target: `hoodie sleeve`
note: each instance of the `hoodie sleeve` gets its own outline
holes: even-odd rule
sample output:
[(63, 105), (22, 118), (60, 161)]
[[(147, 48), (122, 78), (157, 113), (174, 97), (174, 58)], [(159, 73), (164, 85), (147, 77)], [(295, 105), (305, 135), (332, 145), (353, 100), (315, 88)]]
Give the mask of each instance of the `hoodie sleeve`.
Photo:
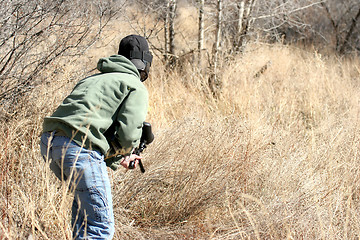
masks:
[(144, 85), (142, 88), (132, 89), (124, 100), (120, 107), (117, 117), (118, 124), (117, 135), (118, 141), (123, 148), (122, 152), (125, 154), (129, 153), (133, 148), (138, 146), (139, 144), (142, 132), (142, 125), (145, 120), (147, 112), (148, 104), (148, 93)]

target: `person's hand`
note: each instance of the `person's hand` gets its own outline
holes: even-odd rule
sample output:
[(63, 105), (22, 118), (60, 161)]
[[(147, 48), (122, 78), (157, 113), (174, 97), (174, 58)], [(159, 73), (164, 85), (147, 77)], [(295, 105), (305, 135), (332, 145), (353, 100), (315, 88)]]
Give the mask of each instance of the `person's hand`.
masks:
[(130, 162), (135, 161), (135, 163), (134, 167), (135, 169), (138, 164), (138, 160), (141, 159), (142, 159), (142, 157), (135, 154), (132, 154), (128, 156), (125, 156), (123, 160), (121, 161), (120, 165), (127, 169), (131, 169), (129, 167)]

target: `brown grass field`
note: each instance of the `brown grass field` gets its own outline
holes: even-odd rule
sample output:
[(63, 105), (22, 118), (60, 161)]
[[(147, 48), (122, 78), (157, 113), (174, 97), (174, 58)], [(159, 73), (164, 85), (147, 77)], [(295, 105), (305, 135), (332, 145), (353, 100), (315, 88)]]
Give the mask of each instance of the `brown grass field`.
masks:
[[(112, 182), (116, 225), (115, 239), (345, 239), (360, 239), (360, 58), (339, 58), (334, 55), (322, 55), (310, 48), (256, 43), (248, 46), (246, 52), (222, 64), (223, 91), (219, 99), (212, 98), (204, 87), (208, 80), (202, 78), (197, 67), (184, 65), (182, 71), (168, 72), (159, 59), (155, 59), (150, 79), (145, 82), (150, 94), (150, 107), (147, 121), (152, 122), (155, 140), (143, 153), (146, 173), (141, 175), (140, 171), (109, 170)], [(71, 197), (65, 185), (57, 181), (41, 158), (39, 152), (39, 140), (43, 117), (49, 115), (70, 91), (79, 78), (93, 69), (98, 58), (112, 54), (116, 51), (119, 39), (131, 32), (122, 30), (114, 24), (112, 29), (106, 32), (103, 40), (91, 49), (83, 58), (67, 59), (66, 63), (52, 67), (59, 70), (46, 72), (47, 83), (34, 90), (23, 102), (24, 109), (12, 122), (3, 122), (0, 126), (1, 163), (0, 180), (0, 239), (71, 239), (70, 209)], [(256, 73), (271, 60), (265, 72), (256, 77)]]

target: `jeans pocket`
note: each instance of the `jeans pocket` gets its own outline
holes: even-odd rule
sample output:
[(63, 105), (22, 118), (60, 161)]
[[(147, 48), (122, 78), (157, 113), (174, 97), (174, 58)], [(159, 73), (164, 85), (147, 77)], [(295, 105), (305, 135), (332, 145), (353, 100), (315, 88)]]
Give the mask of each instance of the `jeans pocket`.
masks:
[[(106, 197), (106, 194), (101, 192), (99, 188), (95, 187), (90, 187), (89, 192), (91, 200), (91, 204), (93, 208), (93, 212), (94, 216), (93, 217), (97, 222), (110, 223), (112, 222), (112, 210), (108, 200)], [(105, 191), (105, 188), (104, 190), (101, 191)]]

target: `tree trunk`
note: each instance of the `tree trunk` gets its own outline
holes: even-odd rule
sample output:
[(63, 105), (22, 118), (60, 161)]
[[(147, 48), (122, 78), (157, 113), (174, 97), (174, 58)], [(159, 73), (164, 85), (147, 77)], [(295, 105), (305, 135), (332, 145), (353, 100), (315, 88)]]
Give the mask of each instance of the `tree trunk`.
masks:
[(221, 89), (221, 81), (218, 72), (218, 62), (220, 47), (221, 32), (222, 18), (222, 0), (217, 0), (217, 21), (216, 32), (213, 57), (213, 70), (212, 74), (209, 79), (209, 86), (213, 96), (218, 97), (220, 93)]
[(237, 26), (238, 32), (237, 30), (238, 35), (240, 35), (242, 31), (243, 23), (244, 13), (245, 5), (245, 1), (240, 1), (242, 2), (239, 2), (237, 6), (238, 8), (238, 28)]
[(237, 31), (235, 37), (233, 47), (234, 45), (234, 49), (236, 52), (240, 50), (240, 44), (243, 28), (244, 13), (245, 7), (245, 1), (241, 1), (237, 3), (238, 12), (237, 27)]
[(321, 5), (324, 9), (328, 18), (331, 23), (331, 25), (335, 34), (335, 41), (336, 41), (335, 45), (335, 49), (338, 50), (340, 45), (340, 37), (338, 29), (338, 25), (335, 21), (330, 12), (330, 10), (324, 1), (323, 3), (322, 1)]
[(218, 61), (218, 57), (220, 44), (221, 32), (222, 12), (222, 0), (218, 0), (217, 9), (217, 18), (216, 35), (215, 41), (214, 56), (214, 63), (213, 61), (214, 67), (214, 72), (216, 76), (217, 71)]
[(169, 17), (169, 38), (170, 54), (171, 52), (172, 56), (175, 56), (175, 43), (174, 41), (175, 37), (175, 21), (176, 13), (177, 1), (175, 0), (170, 0)]
[(201, 68), (202, 62), (202, 52), (204, 44), (204, 0), (200, 0), (199, 13), (199, 27), (198, 44), (198, 53), (199, 51), (198, 58), (198, 63), (200, 68)]
[(243, 0), (238, 3), (238, 29), (237, 33), (238, 35), (236, 39), (235, 47), (235, 51), (242, 51), (246, 44), (247, 37), (248, 31), (250, 28), (251, 23), (250, 20), (250, 16), (253, 9), (256, 3), (256, 0)]
[(169, 15), (170, 1), (168, 1), (167, 4), (165, 11), (164, 24), (164, 59), (167, 64), (168, 60), (168, 52), (169, 54), (168, 46), (169, 42), (168, 37), (168, 31), (169, 19)]
[(348, 32), (347, 33), (342, 46), (340, 50), (340, 54), (344, 54), (346, 49), (346, 46), (349, 46), (350, 37), (351, 37), (358, 21), (360, 18), (360, 7), (358, 11), (358, 12), (355, 18), (353, 18), (352, 23)]

